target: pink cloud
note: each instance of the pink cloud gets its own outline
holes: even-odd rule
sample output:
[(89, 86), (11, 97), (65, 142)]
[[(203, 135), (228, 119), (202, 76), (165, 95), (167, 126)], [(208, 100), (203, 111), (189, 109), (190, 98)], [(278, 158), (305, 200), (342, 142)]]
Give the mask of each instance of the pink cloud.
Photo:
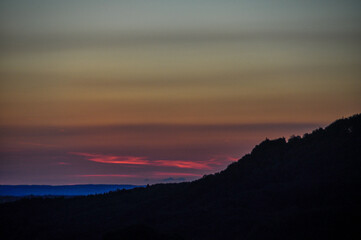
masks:
[(147, 165), (148, 163), (148, 159), (147, 161), (145, 157), (123, 156), (115, 156), (99, 154), (84, 153), (76, 152), (70, 152), (70, 154), (86, 157), (88, 159), (87, 160), (95, 162), (113, 164), (128, 164), (137, 165), (141, 164), (142, 165)]
[(152, 165), (161, 166), (169, 166), (181, 168), (201, 169), (210, 169), (209, 163), (207, 161), (199, 162), (186, 161), (172, 160), (155, 160)]
[(209, 170), (213, 169), (213, 166), (218, 166), (223, 164), (226, 162), (234, 161), (234, 158), (224, 157), (220, 157), (212, 158), (208, 160), (200, 161), (171, 160), (150, 160), (146, 157), (140, 156), (134, 156), (110, 155), (89, 153), (77, 152), (70, 152), (70, 154), (85, 157), (89, 161), (108, 164), (121, 164), (136, 165), (159, 166), (174, 167), (178, 168), (197, 169), (204, 169)]

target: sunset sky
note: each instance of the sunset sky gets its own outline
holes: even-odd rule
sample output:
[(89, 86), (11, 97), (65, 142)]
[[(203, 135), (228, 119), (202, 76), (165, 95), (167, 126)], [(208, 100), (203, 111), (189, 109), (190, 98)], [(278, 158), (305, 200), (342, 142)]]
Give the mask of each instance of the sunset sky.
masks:
[(287, 137), (325, 126), (334, 120), (361, 112), (361, 0), (306, 0), (302, 1), (284, 0), (237, 1), (233, 0), (134, 0), (130, 1), (100, 0), (1, 0), (0, 8), (0, 184), (67, 184), (90, 183), (141, 184), (187, 181), (221, 170), (250, 151), (255, 145), (266, 138)]

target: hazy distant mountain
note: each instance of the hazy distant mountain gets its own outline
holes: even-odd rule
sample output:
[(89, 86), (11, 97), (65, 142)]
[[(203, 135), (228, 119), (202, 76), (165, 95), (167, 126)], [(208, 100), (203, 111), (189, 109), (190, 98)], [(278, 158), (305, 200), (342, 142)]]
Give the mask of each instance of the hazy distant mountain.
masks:
[(129, 185), (123, 185), (101, 184), (85, 184), (83, 185), (59, 185), (55, 186), (47, 185), (0, 185), (0, 196), (26, 196), (30, 195), (41, 196), (49, 195), (58, 196), (76, 196), (94, 194), (105, 193), (111, 191), (126, 189), (130, 189), (139, 186)]
[(28, 199), (0, 205), (0, 238), (7, 239), (223, 239), (360, 239), (361, 191), (361, 114), (349, 118), (339, 120), (324, 129), (318, 129), (301, 137), (293, 137), (287, 141), (283, 138), (272, 140), (266, 140), (255, 147), (252, 152), (229, 166), (223, 171), (189, 183), (169, 184), (158, 184), (143, 188), (117, 191), (107, 194), (85, 197), (49, 199)]

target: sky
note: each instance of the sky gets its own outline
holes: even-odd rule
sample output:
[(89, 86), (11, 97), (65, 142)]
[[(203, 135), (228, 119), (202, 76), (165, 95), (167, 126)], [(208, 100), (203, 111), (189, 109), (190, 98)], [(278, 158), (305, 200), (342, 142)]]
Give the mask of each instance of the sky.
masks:
[(337, 119), (361, 112), (361, 2), (357, 0), (311, 0), (297, 1), (287, 0), (259, 1), (173, 0), (122, 0), (63, 0), (2, 0), (0, 7), (0, 184), (81, 184), (86, 183), (145, 184), (190, 181), (221, 170), (251, 151), (254, 146), (266, 138), (291, 137), (323, 127)]

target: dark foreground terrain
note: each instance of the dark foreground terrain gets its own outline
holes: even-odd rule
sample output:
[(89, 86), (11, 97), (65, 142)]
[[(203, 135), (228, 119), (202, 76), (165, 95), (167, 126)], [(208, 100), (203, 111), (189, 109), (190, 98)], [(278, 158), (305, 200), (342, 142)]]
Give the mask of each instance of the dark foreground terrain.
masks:
[(287, 141), (283, 138), (274, 140), (266, 140), (254, 148), (252, 152), (229, 166), (222, 172), (206, 176), (194, 182), (175, 184), (159, 184), (143, 188), (117, 191), (106, 194), (68, 199), (62, 198), (45, 199), (41, 198), (25, 199), (0, 205), (0, 239), (184, 239), (336, 239), (361, 239), (361, 115), (356, 115), (350, 118), (338, 120), (324, 129), (319, 129), (300, 137), (293, 137)]

